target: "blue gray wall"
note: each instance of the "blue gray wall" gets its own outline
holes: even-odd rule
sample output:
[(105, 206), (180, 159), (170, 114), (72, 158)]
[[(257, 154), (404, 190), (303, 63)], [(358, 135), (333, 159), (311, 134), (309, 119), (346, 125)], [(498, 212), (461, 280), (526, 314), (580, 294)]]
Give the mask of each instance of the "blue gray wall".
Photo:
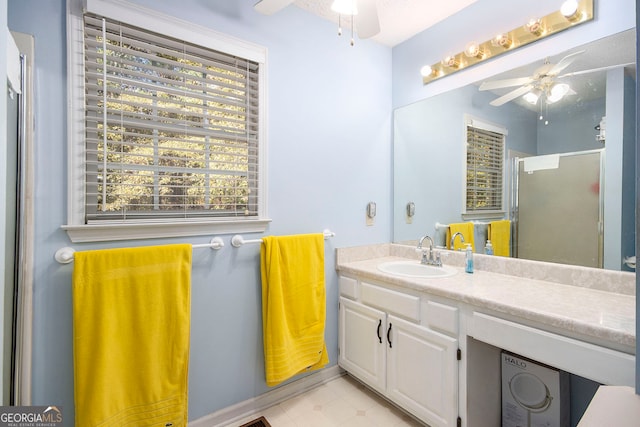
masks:
[(557, 108), (549, 105), (547, 115), (549, 122), (546, 126), (544, 120), (537, 120), (537, 127), (538, 141), (537, 154), (541, 155), (557, 153), (565, 153), (604, 148), (604, 144), (595, 140), (598, 132), (593, 128), (600, 123), (602, 117), (606, 115), (605, 98), (600, 98), (590, 101), (577, 103), (569, 108)]
[[(519, 8), (504, 8), (504, 0), (483, 0), (441, 24), (392, 49), (361, 40), (352, 49), (346, 39), (335, 36), (336, 26), (291, 6), (268, 18), (253, 12), (251, 1), (135, 0), (140, 4), (269, 48), (269, 214), (273, 221), (266, 234), (287, 234), (319, 231), (328, 226), (338, 235), (327, 243), (327, 339), (332, 365), (337, 359), (337, 289), (333, 248), (391, 241), (391, 109), (482, 79), (500, 69), (510, 68), (634, 26), (633, 0), (598, 1), (596, 21), (501, 58), (423, 87), (418, 72), (422, 65), (433, 63), (449, 51), (461, 51), (470, 38), (488, 39), (495, 31), (496, 16), (506, 29), (513, 28), (540, 9), (546, 14), (558, 1), (525, 2)], [(73, 403), (70, 266), (61, 266), (53, 260), (54, 251), (71, 243), (59, 226), (66, 223), (66, 44), (64, 0), (8, 0), (8, 28), (35, 35), (36, 135), (36, 218), (34, 312), (33, 404), (62, 404), (70, 414)], [(191, 420), (268, 391), (263, 379), (260, 314), (258, 247), (231, 248), (226, 235), (227, 248), (219, 252), (196, 252), (193, 270), (192, 341), (190, 376), (190, 416)], [(374, 226), (365, 226), (365, 205), (370, 200), (377, 202), (378, 212)], [(174, 239), (149, 242), (122, 242), (110, 245), (75, 245), (78, 249), (185, 241)], [(187, 241), (200, 244), (209, 240), (210, 236)]]
[[(149, 0), (136, 3), (268, 47), (269, 216), (273, 219), (266, 233), (272, 235), (317, 232), (330, 227), (337, 235), (326, 243), (327, 313), (326, 336), (331, 364), (337, 361), (337, 285), (334, 248), (390, 241), (390, 192), (391, 49), (368, 41), (359, 41), (352, 48), (345, 37), (339, 38), (334, 25), (292, 6), (269, 18), (252, 11), (253, 1)], [(58, 248), (69, 245), (82, 249), (178, 242), (205, 243), (213, 237), (71, 245), (61, 226), (67, 219), (66, 12), (66, 0), (10, 0), (8, 4), (9, 28), (35, 35), (36, 203), (33, 368), (33, 404), (65, 406), (65, 420), (73, 411), (71, 287), (72, 266), (56, 264), (52, 256)], [(190, 420), (267, 392), (263, 373), (260, 299), (259, 244), (233, 249), (225, 235), (226, 247), (222, 251), (198, 250), (193, 259), (190, 383)], [(365, 226), (365, 205), (372, 200), (377, 202), (377, 215), (374, 226)]]
[[(466, 143), (466, 134), (464, 122), (465, 115), (503, 127), (507, 132), (505, 154), (509, 149), (536, 155), (537, 133), (536, 113), (509, 102), (499, 109), (488, 104), (496, 97), (491, 93), (478, 91), (474, 84), (463, 87), (395, 110), (394, 115), (394, 241), (416, 240), (424, 234), (435, 235), (435, 222), (445, 223), (460, 222), (464, 204), (463, 192), (464, 164), (464, 147)], [(416, 204), (416, 212), (411, 223), (407, 223), (404, 208), (409, 201)], [(475, 251), (481, 251), (482, 247), (475, 246)]]

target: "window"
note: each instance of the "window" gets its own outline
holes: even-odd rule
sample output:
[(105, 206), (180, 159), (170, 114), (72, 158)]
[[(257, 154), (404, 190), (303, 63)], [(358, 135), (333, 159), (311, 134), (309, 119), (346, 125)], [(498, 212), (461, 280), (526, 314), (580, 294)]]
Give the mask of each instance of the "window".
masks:
[[(88, 6), (108, 14), (86, 13), (76, 17), (76, 46), (75, 74), (82, 75), (82, 80), (76, 78), (75, 119), (72, 145), (74, 176), (72, 180), (72, 212), (67, 230), (74, 241), (88, 241), (72, 234), (88, 228), (128, 229), (122, 235), (89, 240), (115, 240), (121, 238), (164, 237), (162, 229), (171, 226), (173, 236), (228, 231), (262, 231), (266, 225), (265, 218), (264, 147), (262, 123), (264, 52), (233, 40), (203, 28), (185, 28), (185, 23), (136, 6), (119, 6), (111, 0), (88, 0)], [(132, 226), (143, 227), (152, 223), (157, 233), (150, 236), (147, 231), (138, 236), (131, 234)], [(176, 233), (174, 228), (181, 224), (192, 231)], [(193, 227), (205, 223), (208, 227)]]
[(474, 119), (468, 119), (466, 125), (466, 214), (488, 215), (503, 212), (503, 192), (504, 150), (506, 130)]

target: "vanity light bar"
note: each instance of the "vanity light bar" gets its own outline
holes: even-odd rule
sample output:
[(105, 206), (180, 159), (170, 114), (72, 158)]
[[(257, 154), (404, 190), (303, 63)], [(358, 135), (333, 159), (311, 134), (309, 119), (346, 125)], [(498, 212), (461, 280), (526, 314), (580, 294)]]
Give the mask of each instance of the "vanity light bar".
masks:
[(480, 43), (470, 42), (463, 52), (453, 55), (449, 55), (441, 61), (432, 65), (427, 65), (421, 68), (423, 84), (426, 84), (512, 50), (526, 45), (577, 25), (590, 21), (594, 19), (594, 0), (566, 0), (560, 10), (551, 13), (541, 18), (533, 18), (524, 25), (511, 31), (499, 34), (490, 40)]

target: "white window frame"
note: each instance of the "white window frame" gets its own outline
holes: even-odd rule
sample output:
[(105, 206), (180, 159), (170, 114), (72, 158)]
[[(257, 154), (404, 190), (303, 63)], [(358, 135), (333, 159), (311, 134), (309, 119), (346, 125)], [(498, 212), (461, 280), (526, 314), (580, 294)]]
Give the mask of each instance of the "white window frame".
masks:
[[(506, 139), (509, 131), (504, 126), (479, 118), (466, 114), (464, 116), (463, 139), (462, 174), (463, 172), (462, 187), (462, 219), (466, 220), (489, 219), (499, 219), (504, 218), (506, 212), (505, 208), (506, 204), (506, 148)], [(490, 131), (500, 133), (504, 135), (502, 175), (502, 185), (501, 210), (472, 211), (467, 209), (467, 146), (467, 126), (472, 126), (476, 128)]]
[[(267, 215), (267, 135), (266, 124), (267, 86), (266, 82), (267, 52), (265, 48), (159, 12), (121, 0), (67, 0), (68, 79), (68, 183), (67, 224), (62, 227), (68, 234), (72, 242), (88, 242), (205, 235), (228, 233), (264, 232), (270, 220)], [(259, 63), (259, 159), (258, 186), (260, 194), (257, 217), (232, 219), (224, 218), (152, 220), (85, 224), (84, 155), (85, 157), (83, 16), (84, 11), (142, 28), (201, 46), (241, 57)]]

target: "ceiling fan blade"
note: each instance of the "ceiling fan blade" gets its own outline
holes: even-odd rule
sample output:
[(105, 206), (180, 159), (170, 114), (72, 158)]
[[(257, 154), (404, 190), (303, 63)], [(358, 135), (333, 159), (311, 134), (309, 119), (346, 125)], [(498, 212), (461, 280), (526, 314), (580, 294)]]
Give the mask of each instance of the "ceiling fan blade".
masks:
[(567, 73), (557, 77), (558, 78), (562, 78), (581, 75), (591, 73), (605, 71), (616, 68), (621, 67), (625, 67), (634, 65), (636, 63), (632, 62), (628, 63), (613, 65), (590, 69)]
[(573, 63), (577, 58), (578, 55), (583, 54), (586, 50), (582, 50), (568, 55), (563, 58), (546, 73), (549, 75), (556, 75)]
[(262, 0), (254, 5), (254, 9), (258, 12), (265, 15), (271, 15), (275, 13), (289, 5), (293, 3), (294, 0)]
[(516, 89), (490, 102), (490, 105), (495, 106), (500, 106), (516, 98), (525, 94), (530, 91), (534, 87), (531, 85), (527, 85)]
[(356, 18), (357, 31), (359, 38), (364, 39), (372, 37), (376, 35), (380, 32), (380, 27), (377, 10), (376, 1), (374, 0), (358, 0), (357, 3), (358, 14)]
[(482, 83), (479, 88), (480, 91), (499, 89), (501, 88), (517, 86), (529, 84), (533, 81), (533, 77), (523, 77), (519, 78), (515, 78), (485, 82)]

